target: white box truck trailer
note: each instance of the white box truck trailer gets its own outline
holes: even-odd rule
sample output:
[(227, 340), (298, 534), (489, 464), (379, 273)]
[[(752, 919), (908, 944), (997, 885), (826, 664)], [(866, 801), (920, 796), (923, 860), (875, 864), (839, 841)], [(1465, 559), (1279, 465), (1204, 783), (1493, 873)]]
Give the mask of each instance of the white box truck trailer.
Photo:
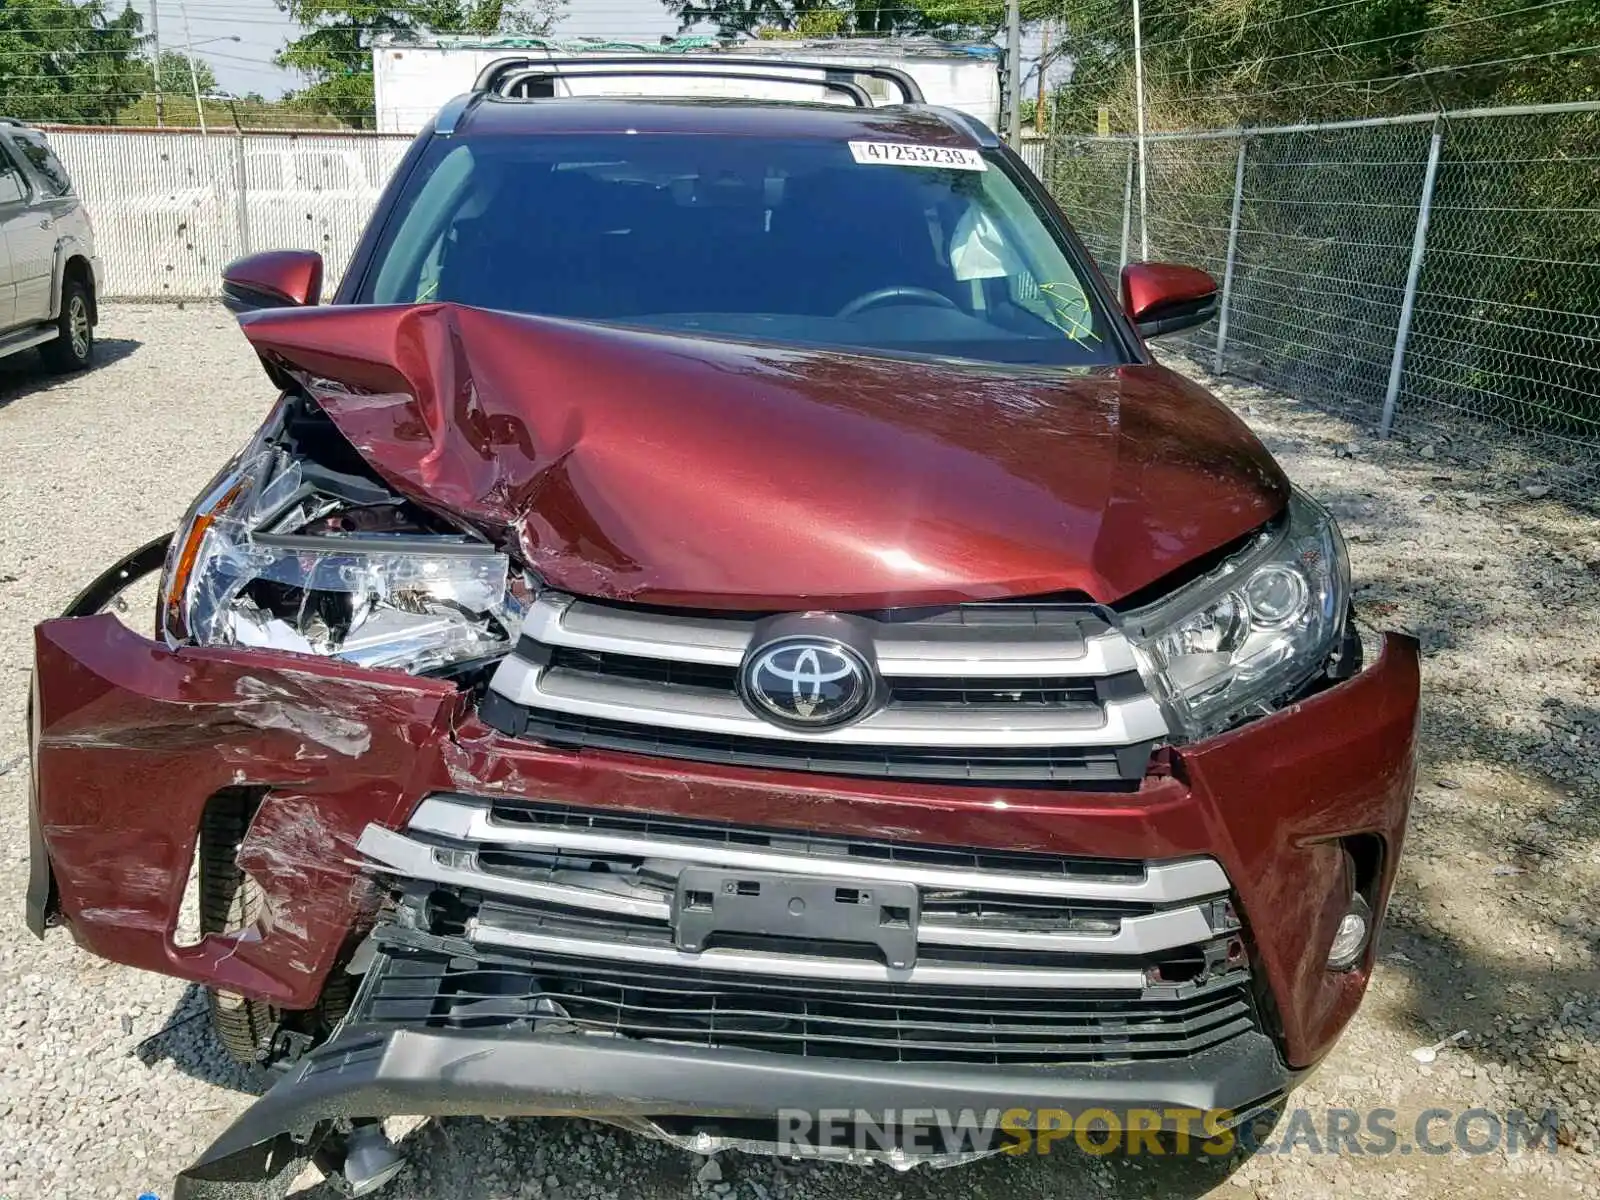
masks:
[[(555, 95), (696, 95), (819, 100), (849, 104), (848, 97), (824, 89), (760, 80), (687, 78), (675, 80), (658, 75), (583, 79), (580, 67), (585, 56), (674, 53), (690, 71), (710, 57), (771, 60), (774, 68), (786, 60), (828, 64), (848, 73), (850, 66), (894, 67), (909, 74), (921, 88), (928, 102), (962, 111), (998, 128), (1001, 102), (997, 47), (982, 44), (958, 45), (926, 39), (860, 39), (754, 40), (674, 51), (672, 47), (612, 43), (576, 44), (524, 38), (439, 37), (402, 41), (379, 38), (373, 47), (377, 128), (382, 132), (415, 133), (452, 97), (469, 90), (482, 67), (506, 57), (547, 58), (554, 64), (572, 63), (573, 73), (555, 82)], [(892, 84), (869, 76), (852, 77), (878, 103), (894, 103), (899, 97)], [(727, 65), (726, 71), (755, 75), (764, 73), (764, 67)], [(658, 57), (651, 70), (662, 69)]]

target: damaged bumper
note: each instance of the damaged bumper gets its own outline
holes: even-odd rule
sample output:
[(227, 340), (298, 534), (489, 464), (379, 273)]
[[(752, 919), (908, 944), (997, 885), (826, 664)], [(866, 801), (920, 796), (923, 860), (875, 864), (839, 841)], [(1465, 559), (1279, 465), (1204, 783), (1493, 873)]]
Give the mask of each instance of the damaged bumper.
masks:
[(1292, 1081), (1269, 1039), (1260, 1033), (1178, 1063), (1089, 1068), (1066, 1075), (1021, 1070), (886, 1066), (748, 1052), (697, 1053), (680, 1047), (569, 1036), (534, 1038), (416, 1030), (382, 1032), (356, 1026), (307, 1056), (179, 1177), (177, 1200), (237, 1197), (235, 1186), (283, 1176), (310, 1150), (306, 1132), (337, 1116), (382, 1112), (422, 1115), (651, 1117), (672, 1112), (773, 1127), (775, 1113), (835, 1111), (845, 1105), (865, 1113), (1042, 1110), (1080, 1111), (1088, 1107), (1244, 1113), (1280, 1096)]
[[(466, 695), (448, 683), (275, 652), (163, 647), (102, 616), (46, 623), (36, 630), (29, 924), (38, 931), (58, 919), (95, 954), (296, 1009), (310, 1009), (391, 894), (372, 870), (374, 841), (414, 838), (419, 811), (447, 805), (558, 807), (652, 820), (688, 836), (710, 822), (881, 845), (991, 849), (999, 855), (1123, 861), (1143, 880), (1178, 863), (1210, 862), (1220, 883), (1176, 896), (1190, 907), (1225, 898), (1238, 913), (1247, 961), (1218, 964), (1216, 977), (1168, 987), (1136, 939), (1115, 971), (1102, 960), (1049, 985), (1051, 1001), (1220, 1005), (1224, 986), (1237, 1027), (1227, 1037), (1157, 1061), (948, 1063), (859, 1061), (862, 1055), (763, 1051), (754, 1025), (738, 1047), (698, 1045), (677, 1025), (653, 1039), (643, 1017), (617, 1018), (617, 1037), (573, 1034), (574, 997), (610, 996), (592, 961), (574, 966), (571, 942), (474, 901), (453, 934), (380, 946), (348, 1022), (334, 1039), (305, 1057), (188, 1172), (180, 1195), (206, 1196), (205, 1186), (268, 1176), (308, 1146), (328, 1118), (402, 1113), (575, 1114), (621, 1118), (771, 1119), (776, 1108), (1079, 1108), (1092, 1105), (1242, 1109), (1277, 1096), (1327, 1051), (1360, 1002), (1371, 963), (1329, 972), (1326, 951), (1351, 896), (1350, 862), (1357, 861), (1377, 920), (1388, 898), (1413, 786), (1418, 670), (1414, 643), (1391, 635), (1371, 668), (1315, 697), (1229, 734), (1178, 750), (1134, 792), (854, 779), (558, 748), (501, 734), (480, 723)], [(201, 816), (214, 797), (242, 787), (261, 797), (238, 858), (267, 896), (267, 916), (252, 929), (182, 947), (174, 937)], [(379, 1008), (375, 991), (395, 962), (420, 972), (430, 957), (483, 972), (518, 972), (517, 996), (562, 992), (564, 1008), (528, 1010), (487, 1030)], [(936, 986), (952, 992), (978, 982), (950, 972), (928, 979), (867, 979), (852, 988)], [(659, 957), (643, 965), (663, 996), (685, 963)], [(741, 976), (742, 997), (772, 993)]]

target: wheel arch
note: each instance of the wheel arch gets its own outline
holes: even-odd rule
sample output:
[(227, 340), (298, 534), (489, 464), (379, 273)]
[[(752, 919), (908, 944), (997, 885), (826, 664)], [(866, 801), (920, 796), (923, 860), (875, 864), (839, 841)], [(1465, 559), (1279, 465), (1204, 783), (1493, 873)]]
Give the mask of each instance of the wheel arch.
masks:
[(75, 280), (83, 283), (87, 291), (89, 312), (91, 324), (98, 324), (98, 312), (94, 273), (93, 267), (86, 249), (74, 238), (67, 238), (58, 243), (51, 297), (51, 314), (59, 316), (66, 283)]

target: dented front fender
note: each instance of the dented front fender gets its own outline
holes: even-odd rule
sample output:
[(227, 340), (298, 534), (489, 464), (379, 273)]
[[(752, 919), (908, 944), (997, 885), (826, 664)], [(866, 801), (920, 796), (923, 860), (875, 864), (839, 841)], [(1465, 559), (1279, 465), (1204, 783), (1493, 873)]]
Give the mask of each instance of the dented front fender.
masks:
[[(56, 908), (82, 947), (113, 961), (226, 988), (292, 1008), (311, 1008), (339, 949), (373, 896), (357, 865), (354, 843), (368, 822), (399, 823), (424, 781), (442, 774), (441, 749), (460, 710), (462, 693), (445, 682), (270, 651), (168, 647), (142, 638), (109, 614), (44, 622), (35, 630), (35, 677), (31, 714), (33, 767), (30, 803), (35, 860), (29, 895), (30, 922), (40, 928)], [(173, 940), (203, 807), (219, 790), (259, 787), (267, 794), (241, 846), (238, 863), (263, 886), (268, 911), (257, 927), (182, 947)]]

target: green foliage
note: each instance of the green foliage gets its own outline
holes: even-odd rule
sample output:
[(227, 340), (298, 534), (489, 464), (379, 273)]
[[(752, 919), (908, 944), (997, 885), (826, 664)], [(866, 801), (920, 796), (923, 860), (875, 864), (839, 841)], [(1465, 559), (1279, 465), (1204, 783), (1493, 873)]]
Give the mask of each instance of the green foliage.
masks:
[(801, 39), (839, 36), (844, 28), (846, 14), (842, 10), (834, 8), (821, 8), (796, 14), (792, 29), (783, 29), (769, 25), (758, 28), (755, 32), (758, 37), (768, 40)]
[[(925, 22), (946, 36), (979, 39), (986, 39), (1001, 33), (1006, 23), (1006, 5), (1004, 0), (911, 0), (921, 12)], [(1021, 0), (1020, 8), (1021, 18), (1025, 24), (1053, 15), (1059, 4), (1059, 0)]]
[[(1600, 0), (1363, 0), (1353, 3), (1306, 0), (1143, 0), (1147, 115), (1157, 129), (1317, 120), (1491, 104), (1588, 99), (1600, 92)], [(1052, 0), (1058, 53), (1071, 64), (1071, 82), (1056, 98), (1057, 129), (1092, 132), (1098, 107), (1109, 107), (1116, 130), (1131, 129), (1133, 86), (1132, 0)]]
[[(236, 125), (244, 130), (319, 129), (339, 130), (349, 127), (335, 116), (310, 112), (285, 101), (269, 101), (257, 93), (236, 99), (202, 98), (206, 126), (213, 131), (232, 131)], [(161, 121), (168, 128), (199, 128), (199, 115), (191, 91), (163, 94)], [(154, 93), (142, 96), (119, 111), (113, 123), (127, 127), (155, 127), (158, 122)]]
[[(189, 57), (180, 52), (169, 50), (162, 53), (159, 66), (159, 90), (166, 95), (192, 95), (197, 81), (199, 91), (203, 94), (214, 93), (219, 85), (210, 66), (198, 57), (194, 60), (192, 77)], [(134, 91), (154, 93), (157, 89), (157, 65), (148, 58), (140, 58), (132, 63), (129, 77)]]
[(107, 17), (103, 0), (75, 4), (65, 0), (5, 0), (0, 5), (0, 114), (28, 120), (92, 123), (110, 122), (137, 88), (142, 18), (130, 5), (115, 17)]
[(307, 113), (333, 114), (352, 126), (371, 127), (374, 111), (371, 44), (378, 35), (405, 38), (429, 34), (539, 34), (547, 32), (565, 0), (404, 0), (398, 3), (373, 0), (276, 0), (277, 5), (307, 30), (279, 53), (277, 62), (300, 73), (309, 83), (290, 100)]
[(883, 36), (934, 31), (942, 23), (906, 0), (889, 0), (885, 4), (869, 0), (662, 0), (667, 10), (678, 17), (682, 31), (702, 23), (713, 25), (721, 36), (757, 35), (764, 38), (848, 36)]

